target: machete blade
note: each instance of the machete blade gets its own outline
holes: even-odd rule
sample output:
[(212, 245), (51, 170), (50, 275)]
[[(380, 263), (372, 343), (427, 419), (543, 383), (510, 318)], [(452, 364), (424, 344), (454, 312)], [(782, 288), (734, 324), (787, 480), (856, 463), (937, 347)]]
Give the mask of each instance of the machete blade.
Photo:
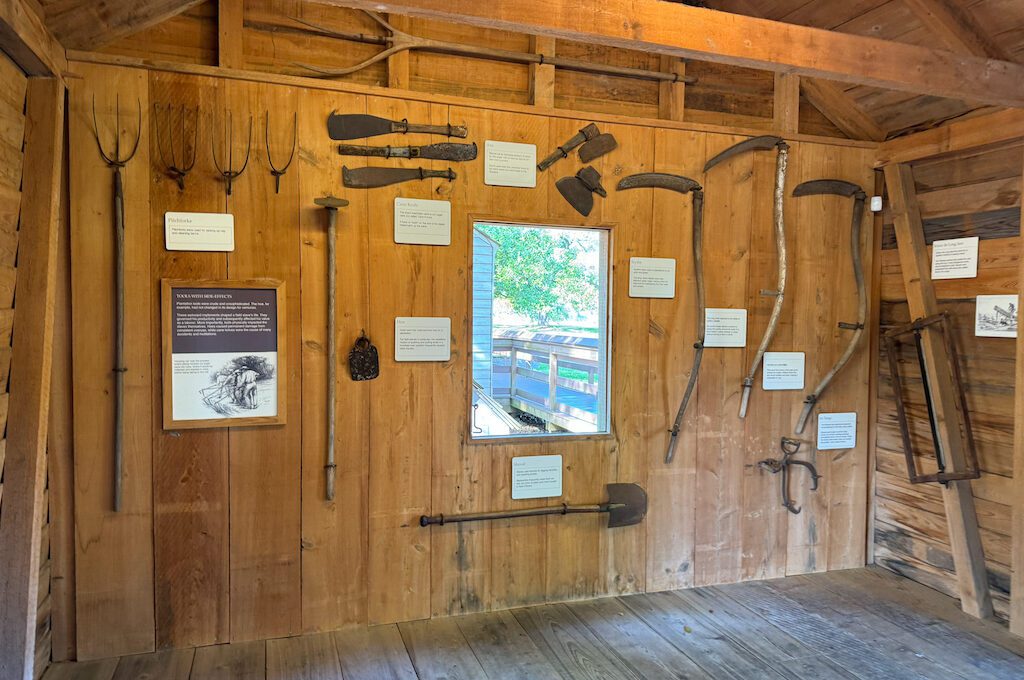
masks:
[(392, 133), (392, 121), (379, 117), (366, 114), (341, 114), (331, 113), (328, 119), (328, 127), (329, 137), (333, 140), (344, 140), (370, 137)]
[(647, 495), (643, 488), (634, 483), (613, 483), (607, 485), (608, 503), (610, 508), (607, 527), (611, 528), (634, 525), (640, 523), (645, 517), (648, 507)]
[(593, 192), (585, 186), (582, 181), (575, 176), (560, 178), (555, 184), (559, 192), (572, 207), (583, 216), (589, 216), (594, 204)]
[(584, 143), (579, 150), (579, 158), (584, 163), (588, 163), (608, 153), (617, 148), (617, 141), (613, 135), (609, 133), (602, 133)]
[(700, 191), (702, 187), (699, 183), (685, 176), (662, 173), (642, 173), (624, 177), (615, 188), (620, 191), (637, 188), (661, 188), (685, 194), (694, 191)]
[(476, 143), (451, 143), (447, 142), (427, 145), (420, 147), (416, 157), (425, 159), (442, 160), (457, 162), (471, 161), (477, 158), (478, 153)]
[(859, 193), (863, 193), (863, 189), (858, 185), (848, 181), (833, 179), (822, 179), (809, 181), (800, 184), (793, 190), (793, 196), (797, 197), (815, 195), (835, 195), (845, 197), (852, 197)]
[(731, 158), (747, 152), (765, 150), (771, 149), (783, 141), (780, 137), (767, 135), (753, 138), (746, 140), (728, 148), (718, 154), (707, 162), (704, 168), (705, 173), (717, 165)]

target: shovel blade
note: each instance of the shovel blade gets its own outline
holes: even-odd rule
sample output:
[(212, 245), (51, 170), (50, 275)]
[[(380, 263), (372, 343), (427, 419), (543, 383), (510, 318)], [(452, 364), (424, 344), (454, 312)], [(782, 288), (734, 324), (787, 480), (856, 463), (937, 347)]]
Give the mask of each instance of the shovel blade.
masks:
[(560, 179), (556, 182), (556, 186), (559, 192), (572, 207), (583, 216), (588, 216), (592, 210), (594, 203), (593, 193), (577, 178), (574, 176)]
[(609, 510), (608, 527), (610, 528), (634, 525), (640, 523), (644, 518), (647, 512), (648, 504), (647, 495), (644, 489), (635, 483), (613, 483), (607, 485), (608, 502), (613, 507)]
[(588, 163), (608, 153), (617, 148), (617, 141), (613, 135), (609, 133), (602, 133), (586, 142), (579, 148), (579, 158), (584, 163)]

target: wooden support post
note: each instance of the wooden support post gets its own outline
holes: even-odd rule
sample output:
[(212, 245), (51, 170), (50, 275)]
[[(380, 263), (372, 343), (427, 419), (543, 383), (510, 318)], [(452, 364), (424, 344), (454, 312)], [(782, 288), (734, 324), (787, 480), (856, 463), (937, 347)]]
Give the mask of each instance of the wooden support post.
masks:
[[(659, 117), (667, 120), (680, 121), (684, 120), (685, 100), (685, 83), (681, 81), (677, 82), (666, 82), (659, 83)], [(661, 54), (660, 63), (662, 71), (675, 74), (682, 78), (686, 73), (686, 63), (681, 59)]]
[(19, 250), (9, 408), (3, 506), (0, 515), (0, 680), (33, 680), (42, 526), (45, 508), (47, 418), (49, 413), (56, 270), (58, 209), (63, 153), (64, 84), (60, 79), (29, 79), (24, 154), (22, 211), (19, 232)]
[(548, 377), (549, 407), (552, 412), (556, 412), (557, 396), (558, 362), (558, 357), (553, 351), (549, 355), (549, 373)]
[[(388, 57), (387, 62), (388, 87), (399, 89), (410, 89), (410, 56), (411, 52), (407, 50)], [(411, 19), (407, 16), (395, 14), (387, 17), (388, 22), (399, 31), (408, 32), (410, 29)]]
[[(929, 258), (911, 167), (904, 164), (885, 166), (885, 176), (891, 204), (901, 266), (911, 319), (923, 318), (939, 313), (930, 273)], [(943, 488), (943, 497), (962, 608), (966, 613), (979, 618), (990, 618), (993, 612), (987, 581), (987, 574), (970, 480), (948, 482)], [(948, 471), (962, 471), (966, 468), (964, 435), (959, 423), (957, 397), (948, 366), (950, 359), (943, 343), (931, 330), (923, 335), (923, 354), (934, 403), (934, 414), (942, 457)]]
[[(530, 102), (535, 106), (546, 108), (554, 108), (554, 100), (555, 68), (552, 64), (531, 64), (529, 68), (530, 86)], [(531, 50), (534, 54), (540, 54), (550, 57), (555, 55), (556, 47), (556, 40), (551, 37), (545, 37), (531, 36), (530, 40)]]
[(240, 69), (244, 67), (243, 43), (244, 17), (244, 5), (243, 0), (218, 0), (218, 58), (220, 67)]
[[(1010, 600), (1009, 625), (1012, 633), (1024, 637), (1024, 335), (1020, 331), (1018, 322), (1018, 336), (1016, 342), (1016, 370), (1014, 424), (1013, 491), (1011, 542), (1011, 556), (1012, 568)], [(1018, 279), (1018, 298), (1024, 300), (1024, 239), (1021, 239), (1020, 272)]]
[(789, 135), (798, 133), (799, 125), (800, 79), (798, 75), (783, 73), (776, 73), (774, 80), (774, 130), (781, 135)]

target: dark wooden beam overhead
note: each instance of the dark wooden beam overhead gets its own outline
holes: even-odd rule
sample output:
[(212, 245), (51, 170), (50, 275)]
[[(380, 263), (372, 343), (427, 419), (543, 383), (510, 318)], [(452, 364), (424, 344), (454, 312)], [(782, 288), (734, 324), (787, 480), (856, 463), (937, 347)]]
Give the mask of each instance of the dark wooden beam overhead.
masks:
[(93, 50), (117, 39), (165, 21), (199, 4), (204, 0), (55, 0), (46, 5), (46, 24), (65, 47), (72, 49)]
[(469, 0), (316, 0), (325, 4), (398, 14), (577, 41), (768, 70), (929, 95), (966, 99), (1007, 106), (1024, 107), (1024, 66), (906, 44), (821, 30), (654, 0), (500, 0), (485, 3)]

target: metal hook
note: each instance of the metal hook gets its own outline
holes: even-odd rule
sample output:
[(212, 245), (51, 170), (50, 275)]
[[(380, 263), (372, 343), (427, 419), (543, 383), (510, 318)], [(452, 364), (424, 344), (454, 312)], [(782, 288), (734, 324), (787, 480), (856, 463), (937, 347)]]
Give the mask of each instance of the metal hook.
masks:
[(243, 174), (249, 161), (251, 151), (253, 119), (250, 114), (249, 119), (246, 154), (241, 168), (233, 171), (233, 137), (232, 112), (226, 111), (226, 123), (228, 139), (228, 161), (226, 169), (222, 168), (217, 158), (216, 145), (216, 135), (215, 131), (211, 134), (213, 163), (216, 169), (221, 175), (225, 182), (225, 188), (226, 196), (232, 196), (232, 182)]
[(193, 142), (191, 148), (191, 157), (189, 157), (185, 134), (186, 126), (186, 106), (182, 104), (180, 114), (180, 132), (181, 162), (179, 163), (173, 140), (173, 108), (171, 104), (167, 104), (166, 117), (167, 144), (170, 155), (170, 163), (166, 161), (160, 131), (160, 106), (154, 103), (154, 114), (156, 121), (156, 144), (161, 161), (165, 167), (165, 173), (177, 183), (179, 190), (183, 191), (185, 187), (184, 179), (194, 167), (196, 162), (198, 139), (199, 106), (195, 106)]
[(276, 167), (273, 161), (270, 145), (269, 130), (269, 111), (266, 111), (265, 118), (265, 141), (268, 163), (271, 168), (271, 173), (275, 179), (275, 194), (279, 194), (280, 188), (281, 178), (287, 171), (293, 160), (297, 144), (297, 113), (293, 114), (293, 137), (291, 149), (288, 159), (285, 165), (280, 169)]
[(793, 459), (801, 447), (803, 442), (799, 440), (783, 437), (779, 445), (784, 455), (781, 460), (769, 458), (758, 462), (757, 466), (773, 474), (782, 473), (781, 487), (782, 505), (793, 514), (800, 514), (802, 508), (797, 506), (790, 493), (790, 477), (789, 468), (794, 465), (800, 466), (807, 469), (812, 479), (811, 491), (817, 491), (821, 477), (812, 463)]

